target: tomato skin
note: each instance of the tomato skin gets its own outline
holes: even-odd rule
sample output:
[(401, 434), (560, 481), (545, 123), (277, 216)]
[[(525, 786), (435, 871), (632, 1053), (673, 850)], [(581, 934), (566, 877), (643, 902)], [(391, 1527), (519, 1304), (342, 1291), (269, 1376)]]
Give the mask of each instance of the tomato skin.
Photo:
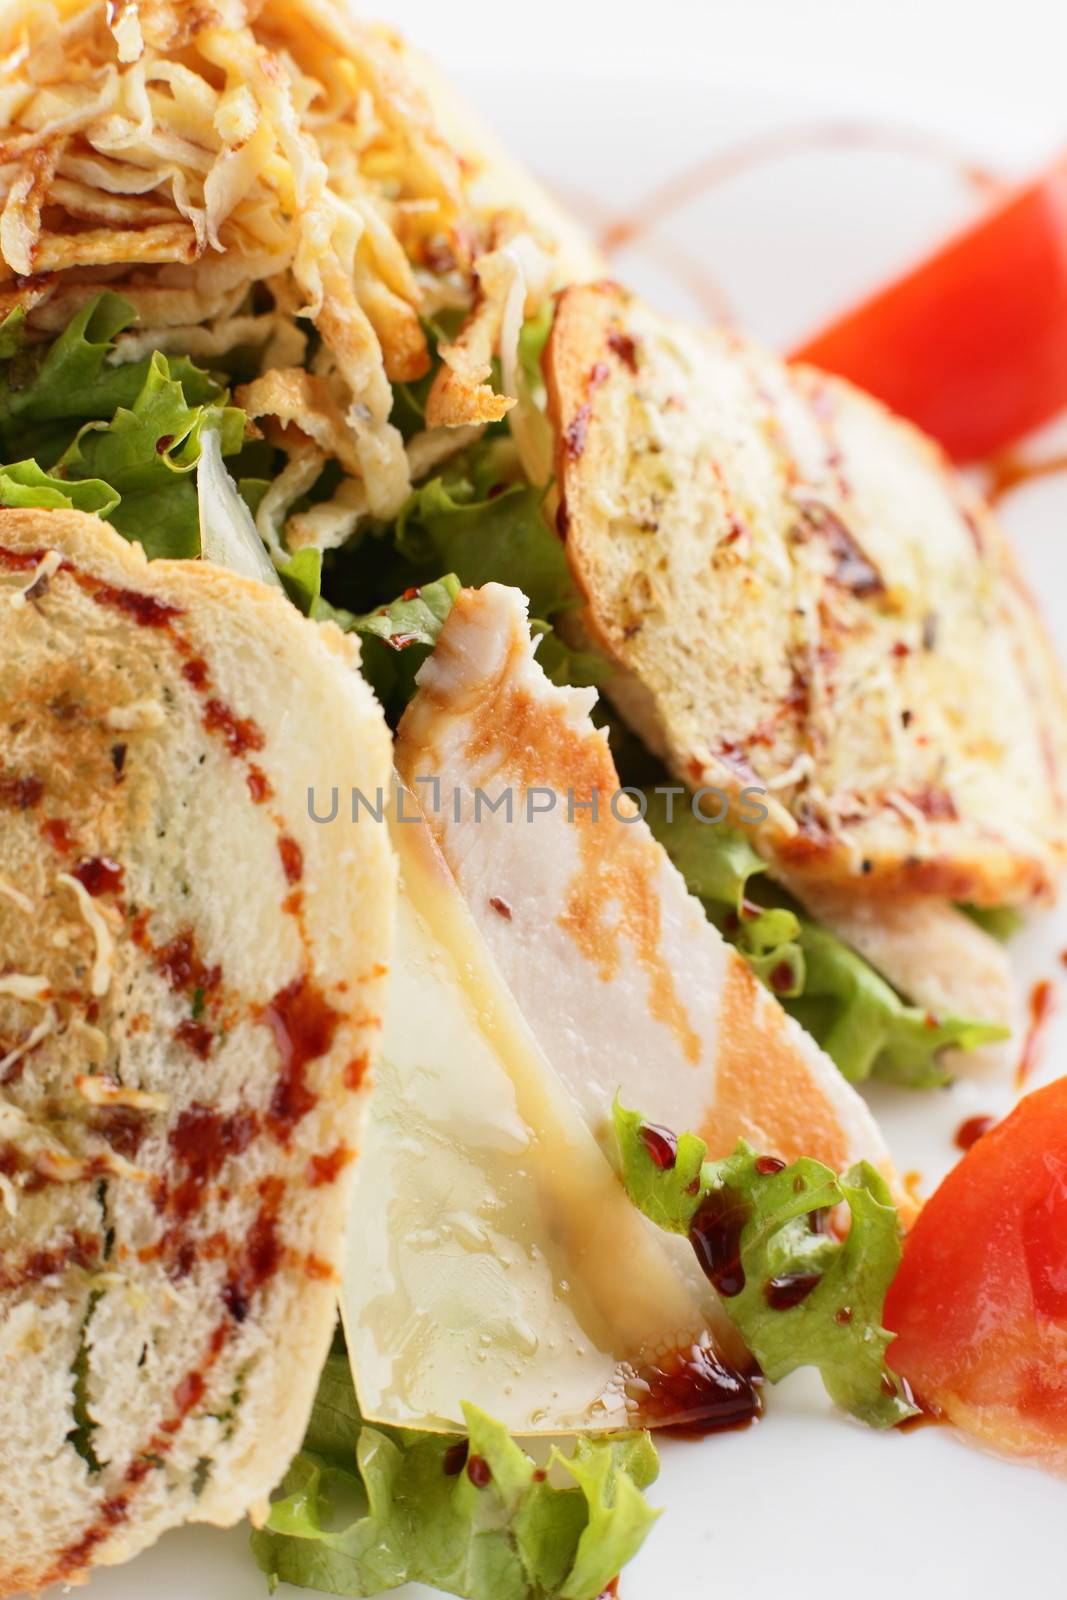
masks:
[(1036, 181), (1020, 189), (912, 269), (804, 343), (791, 356), (850, 379), (939, 440), (953, 458), (961, 462), (989, 458), (1067, 407), (1067, 163), (1065, 159)]
[(902, 1263), (885, 1302), (885, 1326), (898, 1335), (887, 1352), (890, 1366), (907, 1378), (923, 1402), (941, 1407), (947, 1417), (1002, 1450), (1036, 1458), (1058, 1467), (1067, 1466), (1067, 1077), (1025, 1097), (1007, 1119), (977, 1141), (927, 1202), (906, 1241)]

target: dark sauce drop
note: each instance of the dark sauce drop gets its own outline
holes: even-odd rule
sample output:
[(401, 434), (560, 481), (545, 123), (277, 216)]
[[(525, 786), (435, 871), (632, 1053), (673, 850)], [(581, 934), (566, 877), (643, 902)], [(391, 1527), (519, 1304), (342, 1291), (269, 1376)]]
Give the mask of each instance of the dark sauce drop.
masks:
[(751, 1210), (737, 1193), (728, 1186), (710, 1190), (696, 1212), (690, 1227), (689, 1238), (702, 1269), (719, 1294), (728, 1297), (739, 1294), (745, 1286), (745, 1276), (740, 1257), (740, 1237)]
[(564, 431), (564, 447), (568, 460), (575, 462), (579, 460), (585, 449), (591, 416), (591, 409), (588, 402), (580, 406)]
[(263, 804), (273, 796), (273, 789), (266, 775), (260, 767), (254, 763), (249, 763), (246, 775), (246, 783), (253, 802), (257, 804)]
[(608, 332), (607, 339), (608, 346), (619, 359), (632, 373), (636, 373), (637, 367), (637, 348), (635, 338), (620, 328), (613, 328)]
[(310, 1157), (308, 1165), (308, 1181), (311, 1187), (318, 1187), (333, 1183), (353, 1158), (353, 1151), (343, 1145), (339, 1145), (330, 1152), (316, 1153)]
[(960, 1150), (967, 1151), (984, 1135), (996, 1125), (998, 1119), (991, 1115), (976, 1115), (962, 1122), (955, 1133), (954, 1142)]
[(90, 896), (97, 897), (106, 893), (118, 893), (122, 890), (124, 874), (122, 867), (111, 858), (103, 856), (84, 859), (75, 866), (71, 875), (80, 882)]
[(61, 855), (68, 855), (74, 849), (75, 843), (68, 821), (62, 818), (45, 818), (40, 825), (40, 832), (49, 844)]
[(315, 1105), (317, 1097), (305, 1080), (307, 1065), (327, 1052), (331, 1046), (341, 1016), (327, 1001), (315, 983), (305, 974), (278, 992), (259, 1014), (273, 1033), (282, 1064), (273, 1092), (270, 1109), (270, 1124), (275, 1136), (285, 1142), (293, 1126)]
[(470, 1455), (466, 1463), (467, 1476), (472, 1484), (478, 1489), (486, 1488), (491, 1481), (492, 1473), (488, 1463), (483, 1457), (476, 1455)]
[(168, 1138), (175, 1160), (183, 1170), (183, 1177), (167, 1198), (168, 1209), (185, 1218), (199, 1209), (207, 1186), (219, 1174), (227, 1160), (243, 1153), (257, 1133), (257, 1117), (253, 1111), (241, 1111), (225, 1116), (206, 1105), (195, 1102), (180, 1114)]
[(762, 1155), (756, 1158), (754, 1165), (757, 1172), (763, 1176), (774, 1175), (784, 1170), (786, 1165), (785, 1161), (775, 1156)]
[(793, 1273), (784, 1276), (770, 1279), (765, 1286), (765, 1297), (768, 1305), (775, 1310), (788, 1310), (800, 1304), (815, 1288), (821, 1280), (822, 1273)]
[(182, 675), (197, 691), (205, 689), (209, 681), (209, 670), (206, 662), (202, 657), (194, 656), (186, 660), (182, 668)]
[(469, 1451), (469, 1442), (466, 1438), (449, 1447), (446, 1451), (442, 1463), (444, 1473), (449, 1476), (458, 1476), (467, 1463)]
[(211, 698), (206, 703), (202, 720), (206, 729), (221, 736), (229, 752), (236, 757), (243, 757), (249, 750), (258, 751), (264, 749), (265, 739), (262, 731), (253, 719), (239, 716), (228, 706), (216, 698)]
[(0, 805), (22, 811), (36, 808), (44, 794), (44, 783), (37, 776), (29, 776), (8, 776), (0, 777)]
[(760, 1415), (762, 1405), (758, 1373), (743, 1374), (726, 1363), (709, 1342), (703, 1342), (675, 1352), (640, 1370), (630, 1391), (636, 1401), (639, 1421), (679, 1436), (698, 1438), (707, 1434), (747, 1426)]
[(1016, 1072), (1015, 1087), (1021, 1090), (1033, 1073), (1039, 1062), (1042, 1052), (1046, 1031), (1057, 1004), (1056, 994), (1050, 980), (1041, 980), (1033, 986), (1029, 998), (1029, 1022), (1019, 1063)]
[(661, 1170), (670, 1170), (675, 1167), (677, 1158), (677, 1138), (670, 1130), (654, 1124), (644, 1123), (639, 1128), (638, 1135), (642, 1145), (657, 1168)]
[(906, 1399), (917, 1408), (916, 1413), (895, 1424), (898, 1431), (913, 1431), (925, 1426), (945, 1424), (948, 1420), (942, 1408), (934, 1403), (925, 1401), (913, 1392), (906, 1380), (902, 1379), (901, 1383)]
[(283, 1248), (278, 1232), (279, 1217), (285, 1190), (285, 1180), (276, 1176), (263, 1179), (259, 1187), (261, 1203), (255, 1219), (243, 1242), (238, 1258), (222, 1291), (224, 1305), (234, 1321), (240, 1323), (246, 1320), (254, 1294), (276, 1274), (283, 1260)]
[(291, 885), (300, 881), (303, 874), (304, 859), (301, 847), (291, 836), (282, 833), (278, 840), (278, 849), (286, 881)]
[(183, 614), (180, 609), (137, 591), (103, 584), (93, 590), (92, 598), (97, 604), (119, 610), (129, 616), (140, 626), (159, 629), (168, 627), (174, 618)]
[(217, 988), (221, 980), (221, 969), (217, 965), (208, 967), (199, 955), (195, 935), (190, 926), (179, 932), (170, 942), (155, 952), (156, 964), (165, 976), (171, 988), (177, 992), (200, 989), (206, 993)]
[(793, 985), (794, 979), (792, 967), (788, 961), (783, 961), (776, 964), (770, 974), (770, 984), (775, 993), (786, 993)]
[(215, 1036), (211, 1028), (204, 1024), (191, 1019), (186, 1019), (178, 1025), (174, 1031), (174, 1037), (202, 1061), (209, 1058), (214, 1042)]

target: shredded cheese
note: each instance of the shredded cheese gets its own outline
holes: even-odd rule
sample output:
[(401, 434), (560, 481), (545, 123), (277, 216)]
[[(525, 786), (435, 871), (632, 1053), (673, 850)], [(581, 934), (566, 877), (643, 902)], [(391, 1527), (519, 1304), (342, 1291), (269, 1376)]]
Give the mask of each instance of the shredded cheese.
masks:
[(27, 598), (38, 585), (45, 583), (61, 566), (61, 558), (58, 552), (51, 550), (46, 552), (34, 570), (27, 583), (21, 587), (5, 591), (4, 596), (13, 609), (20, 609), (26, 604)]
[(43, 1002), (49, 993), (49, 981), (45, 976), (9, 973), (0, 976), (0, 995), (6, 995), (12, 998), (30, 1002)]
[(128, 731), (149, 730), (162, 726), (165, 720), (165, 714), (161, 704), (153, 700), (143, 700), (121, 707), (111, 708), (105, 713), (104, 720), (108, 727), (117, 731)]
[[(73, 307), (119, 274), (140, 318), (119, 359), (160, 346), (159, 329), (179, 329), (182, 351), (206, 357), (253, 338), (264, 346), (262, 371), (302, 363), (305, 343), (295, 319), (309, 316), (330, 359), (338, 409), (308, 411), (289, 425), (304, 426), (361, 482), (367, 505), (376, 517), (395, 514), (411, 485), (403, 438), (389, 420), (393, 383), (415, 381), (429, 372), (431, 359), (421, 319), (450, 304), (472, 314), (472, 325), (451, 347), (457, 368), (481, 367), (484, 340), (493, 346), (505, 318), (510, 359), (525, 300), (539, 274), (533, 240), (511, 244), (519, 224), (476, 199), (477, 172), (442, 134), (395, 38), (356, 20), (339, 0), (234, 0), (208, 7), (135, 4), (135, 0), (72, 0), (58, 26), (48, 8), (20, 0), (0, 20), (0, 59), (6, 56), (12, 84), (3, 101), (4, 164), (0, 171), (0, 265), (30, 281), (21, 298), (39, 328), (67, 320)], [(463, 426), (506, 411), (513, 401), (459, 375), (447, 399), (448, 425)], [(240, 308), (254, 282), (267, 283), (276, 308), (255, 319)]]
[(107, 1075), (80, 1074), (75, 1077), (75, 1087), (79, 1095), (88, 1103), (94, 1106), (118, 1106), (147, 1111), (165, 1111), (169, 1104), (169, 1096), (164, 1093), (157, 1093), (126, 1087)]
[(103, 997), (110, 985), (113, 966), (113, 942), (109, 928), (101, 910), (78, 879), (67, 873), (57, 874), (56, 882), (70, 889), (75, 894), (80, 912), (89, 929), (94, 941), (95, 951), (90, 980), (90, 991), (95, 998)]
[(90, 1157), (75, 1156), (60, 1148), (49, 1148), (38, 1153), (34, 1163), (38, 1173), (49, 1181), (57, 1183), (75, 1183), (106, 1174), (138, 1181), (147, 1181), (150, 1175), (109, 1148), (105, 1148)]
[(33, 902), (24, 894), (4, 879), (0, 877), (0, 894), (9, 900), (20, 909), (28, 914), (32, 914), (34, 910)]
[(30, 1032), (25, 1039), (0, 1059), (0, 1082), (10, 1069), (37, 1047), (47, 1036), (56, 1031), (57, 1019), (54, 1009), (48, 1006), (44, 1017)]

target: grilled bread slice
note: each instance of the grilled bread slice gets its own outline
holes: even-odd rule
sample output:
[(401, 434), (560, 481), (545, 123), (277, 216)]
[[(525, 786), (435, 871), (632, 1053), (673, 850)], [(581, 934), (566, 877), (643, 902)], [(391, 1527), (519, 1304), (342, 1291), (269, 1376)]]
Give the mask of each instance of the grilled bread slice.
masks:
[(0, 1352), (4, 1381), (0, 1388), (0, 1594), (76, 1579), (93, 1563), (119, 1563), (186, 1519), (229, 1525), (268, 1494), (299, 1444), (333, 1325), (341, 1234), (368, 1068), (379, 1035), (395, 879), (385, 831), (312, 822), (307, 788), (388, 782), (389, 733), (341, 633), (305, 622), (280, 594), (200, 562), (151, 563), (99, 520), (70, 511), (0, 511)]
[(562, 297), (545, 358), (561, 497), (557, 521), (585, 604), (586, 631), (618, 668), (606, 691), (684, 782), (737, 791), (750, 784), (770, 790), (762, 847), (793, 881), (876, 886), (993, 905), (1048, 892), (1065, 860), (1067, 713), (1061, 674), (1005, 542), (990, 515), (918, 432), (845, 383), (781, 361), (729, 332), (687, 329), (659, 317), (611, 284), (568, 289)]
[(599, 1138), (607, 1137), (614, 1094), (659, 1123), (700, 1133), (714, 1157), (729, 1154), (742, 1136), (760, 1151), (790, 1160), (809, 1154), (840, 1170), (865, 1157), (893, 1176), (884, 1142), (864, 1103), (810, 1036), (788, 1015), (716, 930), (619, 785), (605, 734), (589, 721), (594, 691), (555, 687), (536, 663), (522, 594), (491, 584), (460, 593), (398, 730), (395, 759), (402, 778), (418, 793), (442, 854), (460, 886), (500, 972), (548, 1057)]

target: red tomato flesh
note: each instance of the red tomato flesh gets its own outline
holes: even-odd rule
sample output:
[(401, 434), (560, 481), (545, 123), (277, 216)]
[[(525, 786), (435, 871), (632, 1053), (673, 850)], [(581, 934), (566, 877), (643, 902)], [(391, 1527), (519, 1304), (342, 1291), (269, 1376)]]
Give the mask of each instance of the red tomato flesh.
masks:
[(1025, 1097), (1008, 1118), (978, 1140), (927, 1202), (907, 1239), (901, 1266), (886, 1298), (885, 1326), (898, 1335), (887, 1352), (890, 1365), (906, 1378), (922, 1401), (940, 1407), (950, 1419), (1002, 1450), (1030, 1456), (1060, 1467), (1067, 1465), (1067, 1077)]
[(1016, 191), (969, 228), (953, 237), (931, 256), (791, 352), (793, 357), (850, 379), (926, 430), (959, 462), (988, 458), (1067, 407), (1067, 163), (1065, 159), (1036, 181)]

